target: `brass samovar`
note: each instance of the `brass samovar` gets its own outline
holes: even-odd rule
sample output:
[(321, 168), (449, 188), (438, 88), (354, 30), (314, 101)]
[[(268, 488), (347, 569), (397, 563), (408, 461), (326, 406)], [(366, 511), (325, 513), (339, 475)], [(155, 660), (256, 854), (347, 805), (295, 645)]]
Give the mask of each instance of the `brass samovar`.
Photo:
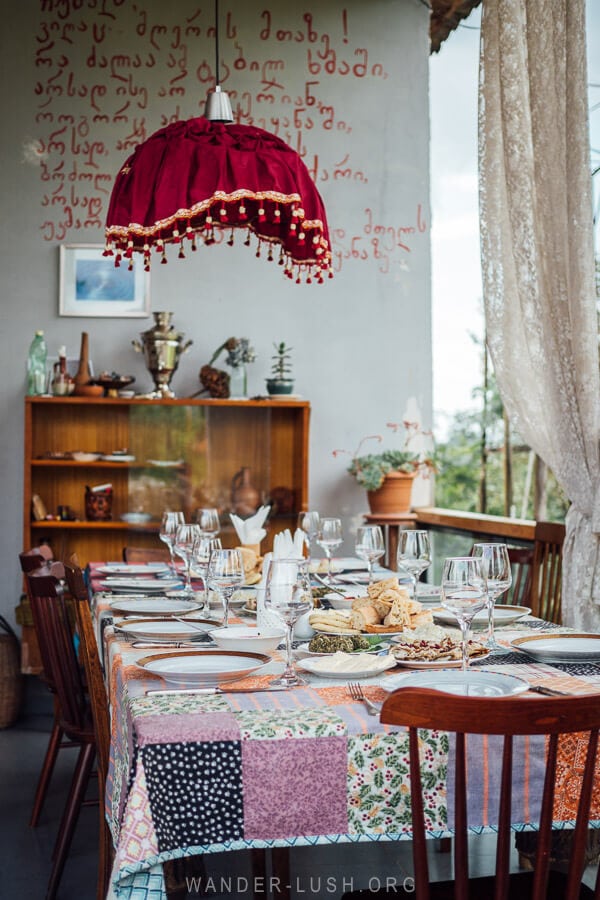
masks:
[(140, 334), (143, 343), (133, 339), (132, 344), (136, 351), (144, 353), (146, 366), (152, 376), (156, 390), (147, 396), (158, 399), (176, 397), (169, 385), (172, 377), (177, 369), (180, 357), (193, 344), (192, 340), (183, 343), (183, 334), (176, 331), (171, 323), (172, 312), (153, 312), (155, 326)]

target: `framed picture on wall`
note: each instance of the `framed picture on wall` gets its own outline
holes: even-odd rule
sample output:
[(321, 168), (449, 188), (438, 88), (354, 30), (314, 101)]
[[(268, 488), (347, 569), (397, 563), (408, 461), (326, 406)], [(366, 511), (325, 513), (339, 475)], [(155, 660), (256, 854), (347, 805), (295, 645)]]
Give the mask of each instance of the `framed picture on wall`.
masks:
[(73, 244), (63, 244), (60, 249), (59, 315), (83, 317), (147, 317), (150, 311), (149, 274), (143, 270), (143, 257), (134, 254), (133, 267), (130, 271), (127, 262), (122, 263), (120, 267), (115, 267), (114, 257), (103, 257), (103, 245)]

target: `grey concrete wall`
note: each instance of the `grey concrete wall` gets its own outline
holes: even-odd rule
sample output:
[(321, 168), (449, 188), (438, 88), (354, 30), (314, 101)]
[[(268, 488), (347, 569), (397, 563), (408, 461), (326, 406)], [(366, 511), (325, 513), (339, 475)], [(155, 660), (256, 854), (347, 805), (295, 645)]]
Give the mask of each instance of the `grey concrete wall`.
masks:
[[(230, 335), (250, 337), (259, 357), (249, 370), (250, 393), (263, 391), (273, 341), (292, 343), (297, 391), (312, 402), (311, 504), (327, 514), (342, 513), (349, 525), (367, 507), (364, 494), (345, 473), (345, 459), (331, 456), (334, 448), (354, 449), (363, 435), (386, 431), (385, 422), (401, 420), (407, 409), (419, 411), (426, 425), (431, 425), (430, 254), (428, 76), (428, 10), (417, 0), (287, 2), (268, 5), (257, 0), (232, 0), (221, 3), (223, 87), (232, 92), (239, 120), (277, 132), (303, 154), (326, 204), (334, 245), (335, 278), (322, 286), (290, 284), (276, 267), (241, 245), (204, 248), (181, 262), (171, 251), (168, 265), (152, 267), (150, 308), (173, 310), (175, 325), (195, 342), (172, 382), (179, 396), (199, 390), (198, 371), (217, 346)], [(151, 324), (149, 319), (60, 317), (58, 313), (58, 248), (61, 243), (102, 243), (110, 181), (136, 141), (174, 118), (201, 114), (213, 67), (212, 6), (184, 0), (168, 4), (151, 0), (23, 0), (4, 9), (0, 48), (2, 85), (0, 287), (2, 350), (0, 357), (3, 403), (0, 457), (3, 510), (0, 611), (11, 615), (21, 586), (16, 557), (21, 548), (23, 416), (26, 354), (35, 329), (44, 328), (51, 355), (64, 343), (70, 356), (78, 356), (81, 330), (88, 330), (94, 367), (136, 375), (138, 390), (150, 388), (150, 379), (129, 342)]]

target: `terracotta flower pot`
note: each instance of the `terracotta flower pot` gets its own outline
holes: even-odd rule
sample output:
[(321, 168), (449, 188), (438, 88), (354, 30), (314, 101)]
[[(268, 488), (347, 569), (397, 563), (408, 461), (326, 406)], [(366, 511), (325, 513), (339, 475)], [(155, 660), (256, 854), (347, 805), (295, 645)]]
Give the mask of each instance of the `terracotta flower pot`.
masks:
[(368, 500), (371, 513), (376, 514), (385, 514), (404, 513), (410, 510), (412, 490), (415, 473), (391, 472), (386, 475), (382, 486), (377, 491), (367, 491)]

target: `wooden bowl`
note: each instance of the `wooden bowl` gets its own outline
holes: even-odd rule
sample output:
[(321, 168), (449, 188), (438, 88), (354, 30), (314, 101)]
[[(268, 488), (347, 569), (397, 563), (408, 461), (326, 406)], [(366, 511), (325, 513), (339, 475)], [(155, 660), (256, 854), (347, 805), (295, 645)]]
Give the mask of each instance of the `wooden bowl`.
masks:
[(104, 393), (104, 389), (101, 385), (91, 384), (85, 384), (83, 385), (76, 385), (74, 391), (74, 396), (102, 397)]

